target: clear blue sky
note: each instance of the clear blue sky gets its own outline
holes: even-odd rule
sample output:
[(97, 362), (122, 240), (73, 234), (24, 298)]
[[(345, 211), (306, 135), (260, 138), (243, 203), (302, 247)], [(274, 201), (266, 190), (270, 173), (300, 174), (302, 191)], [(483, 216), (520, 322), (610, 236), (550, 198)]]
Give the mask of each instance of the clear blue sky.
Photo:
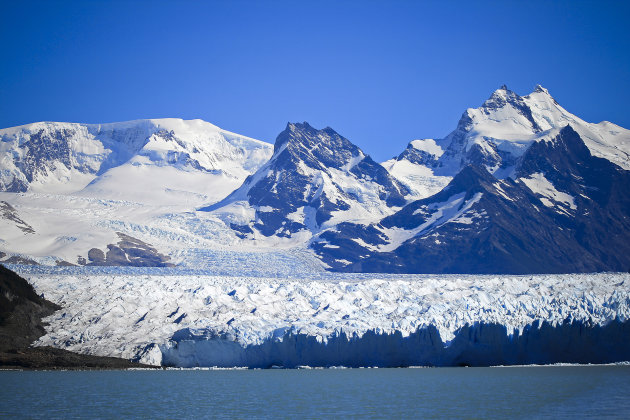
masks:
[(590, 122), (606, 119), (630, 129), (630, 2), (532, 1), (359, 1), (214, 1), (51, 1), (37, 2), (0, 0), (0, 128), (44, 120), (94, 123), (160, 117), (200, 118), (235, 132), (272, 142), (288, 121), (306, 121), (319, 128), (329, 125), (380, 161), (400, 153), (411, 139), (444, 136), (452, 130), (465, 108), (478, 106), (503, 83), (519, 94), (529, 93), (540, 82), (565, 108)]

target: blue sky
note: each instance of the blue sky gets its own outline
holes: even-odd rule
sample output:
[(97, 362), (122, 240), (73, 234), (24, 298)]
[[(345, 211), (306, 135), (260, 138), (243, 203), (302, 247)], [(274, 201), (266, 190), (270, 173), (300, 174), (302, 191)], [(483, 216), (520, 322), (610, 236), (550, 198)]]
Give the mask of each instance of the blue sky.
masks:
[(503, 83), (519, 94), (527, 94), (540, 82), (565, 108), (590, 122), (608, 120), (630, 129), (628, 99), (630, 95), (630, 2), (535, 1), (439, 2), (407, 1), (216, 1), (90, 1), (0, 1), (0, 128), (44, 120), (96, 123), (160, 117), (200, 118), (235, 132), (272, 142), (288, 121), (307, 121), (319, 129), (329, 125), (380, 161), (400, 153), (411, 139), (444, 136), (452, 130), (465, 108), (478, 106)]

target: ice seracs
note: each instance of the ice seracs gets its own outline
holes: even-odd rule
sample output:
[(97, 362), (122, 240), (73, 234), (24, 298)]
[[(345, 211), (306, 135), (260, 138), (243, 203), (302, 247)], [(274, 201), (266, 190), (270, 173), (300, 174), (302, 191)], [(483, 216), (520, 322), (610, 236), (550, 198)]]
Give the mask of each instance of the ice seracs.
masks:
[[(291, 360), (301, 357), (323, 366), (336, 364), (329, 351), (315, 343), (329, 343), (332, 349), (342, 344), (334, 339), (342, 333), (350, 340), (367, 336), (354, 361), (366, 366), (396, 365), (398, 352), (407, 347), (419, 356), (437, 346), (437, 350), (451, 348), (474, 362), (476, 349), (468, 346), (483, 342), (482, 354), (507, 353), (509, 343), (517, 341), (521, 335), (531, 345), (538, 340), (539, 344), (573, 342), (573, 348), (583, 346), (582, 361), (607, 360), (607, 346), (611, 347), (608, 357), (630, 356), (627, 321), (630, 314), (630, 279), (628, 274), (510, 276), (353, 275), (332, 273), (324, 275), (275, 278), (237, 276), (132, 274), (121, 271), (108, 274), (70, 269), (53, 273), (32, 268), (21, 273), (48, 299), (65, 307), (46, 320), (51, 324), (47, 334), (38, 341), (37, 345), (51, 345), (85, 353), (138, 359), (146, 363), (182, 366), (270, 366), (276, 357)], [(553, 363), (544, 353), (530, 353), (522, 347), (529, 363)], [(558, 328), (557, 335), (537, 337), (543, 322)], [(596, 329), (617, 323), (626, 323), (612, 334), (616, 341)], [(586, 354), (599, 333), (602, 354)], [(267, 354), (265, 348), (280, 344), (278, 351)], [(422, 334), (432, 331), (431, 341), (423, 342)], [(291, 335), (303, 335), (303, 340), (292, 341)], [(573, 322), (579, 323), (565, 331), (561, 328)], [(444, 357), (442, 364), (454, 363)], [(383, 349), (389, 356), (381, 359)]]

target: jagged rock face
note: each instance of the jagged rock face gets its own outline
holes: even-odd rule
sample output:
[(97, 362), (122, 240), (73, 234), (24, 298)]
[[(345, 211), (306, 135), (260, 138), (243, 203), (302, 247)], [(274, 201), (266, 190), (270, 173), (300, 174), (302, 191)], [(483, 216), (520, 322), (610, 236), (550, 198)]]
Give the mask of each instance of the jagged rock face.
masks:
[(0, 189), (9, 192), (24, 192), (28, 190), (31, 183), (37, 179), (47, 177), (55, 172), (66, 173), (73, 171), (93, 175), (97, 172), (100, 166), (96, 161), (105, 159), (106, 154), (96, 154), (90, 159), (85, 159), (85, 155), (76, 150), (72, 150), (70, 145), (72, 141), (78, 134), (76, 128), (71, 125), (65, 126), (58, 126), (52, 125), (48, 127), (35, 127), (31, 130), (21, 132), (13, 136), (4, 133), (0, 133), (3, 143), (15, 143), (16, 147), (12, 154), (3, 156), (2, 160), (6, 163), (0, 179)]
[[(52, 161), (56, 160), (67, 168), (71, 169), (70, 152), (67, 142), (63, 140), (73, 134), (71, 130), (63, 129), (48, 134), (41, 130), (35, 133), (31, 134), (30, 139), (24, 145), (26, 151), (24, 159), (20, 165), (26, 177), (27, 181), (32, 182), (36, 173), (44, 168), (47, 161)], [(80, 169), (86, 170), (82, 168), (76, 168)]]
[(567, 126), (553, 140), (534, 143), (519, 161), (516, 179), (498, 180), (481, 165), (467, 165), (442, 191), (428, 198), (416, 201), (378, 223), (370, 226), (342, 225), (321, 235), (312, 247), (332, 269), (351, 271), (427, 273), (557, 273), (561, 272), (626, 271), (630, 266), (630, 194), (626, 191), (630, 181), (630, 173), (606, 160), (592, 156), (577, 132)]
[(28, 282), (0, 264), (0, 352), (21, 347), (28, 347), (31, 343), (44, 334), (45, 330), (41, 322), (41, 318), (50, 315), (60, 307), (38, 296), (33, 288)]
[(272, 235), (289, 237), (299, 231), (315, 231), (323, 227), (328, 222), (339, 224), (340, 220), (333, 220), (336, 216), (362, 218), (387, 214), (390, 208), (400, 207), (405, 204), (405, 188), (393, 178), (384, 168), (362, 152), (359, 148), (330, 128), (318, 130), (303, 122), (303, 124), (288, 124), (286, 129), (277, 137), (272, 158), (259, 171), (248, 178), (241, 187), (219, 204), (201, 210), (216, 210), (238, 201), (244, 202), (255, 210), (255, 218), (240, 224), (232, 224), (232, 228), (242, 236), (247, 235), (254, 228), (267, 237)]
[(430, 167), (436, 167), (439, 157), (439, 156), (426, 150), (419, 148), (412, 142), (407, 147), (396, 159), (397, 161), (405, 160), (413, 164), (422, 165)]
[(31, 234), (36, 232), (30, 225), (20, 218), (15, 208), (5, 201), (0, 201), (0, 219), (4, 219), (6, 223), (12, 223), (25, 234)]

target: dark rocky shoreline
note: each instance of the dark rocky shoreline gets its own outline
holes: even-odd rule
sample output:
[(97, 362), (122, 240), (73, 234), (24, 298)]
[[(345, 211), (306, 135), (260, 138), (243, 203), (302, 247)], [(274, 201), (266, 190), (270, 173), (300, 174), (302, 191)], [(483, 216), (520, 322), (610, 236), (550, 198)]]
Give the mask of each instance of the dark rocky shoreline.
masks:
[(144, 365), (120, 358), (85, 355), (71, 352), (66, 350), (49, 347), (29, 347), (18, 349), (11, 349), (0, 352), (0, 370), (12, 369), (27, 370), (121, 370), (135, 368), (157, 368), (154, 366)]
[(23, 278), (0, 264), (0, 370), (7, 369), (46, 370), (91, 370), (143, 368), (157, 368), (120, 358), (85, 355), (50, 347), (31, 347), (32, 343), (45, 334), (45, 324), (41, 319), (62, 308), (38, 296), (32, 286)]

